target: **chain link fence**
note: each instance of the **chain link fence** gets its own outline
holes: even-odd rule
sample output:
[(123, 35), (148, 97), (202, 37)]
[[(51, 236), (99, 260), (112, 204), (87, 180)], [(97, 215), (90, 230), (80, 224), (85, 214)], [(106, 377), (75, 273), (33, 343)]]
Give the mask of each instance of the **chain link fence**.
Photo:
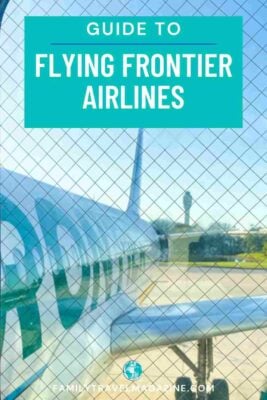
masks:
[[(1, 78), (1, 163), (4, 169), (0, 177), (7, 195), (20, 190), (29, 205), (35, 186), (7, 172), (12, 171), (75, 194), (92, 199), (92, 207), (99, 206), (105, 215), (110, 207), (117, 209), (109, 227), (99, 228), (98, 216), (92, 223), (103, 234), (121, 229), (118, 222), (126, 209), (130, 191), (137, 133), (134, 129), (24, 129), (24, 77), (23, 56), (24, 36), (23, 19), (25, 15), (106, 16), (243, 16), (243, 111), (243, 129), (144, 129), (141, 199), (141, 218), (154, 227), (159, 245), (159, 260), (148, 270), (142, 272), (147, 284), (139, 288), (138, 304), (142, 306), (194, 302), (202, 300), (267, 294), (266, 149), (266, 103), (265, 99), (266, 79), (264, 68), (266, 61), (265, 40), (266, 9), (264, 0), (191, 0), (144, 0), (32, 1), (11, 0), (6, 9), (2, 23), (0, 40)], [(91, 369), (82, 372), (85, 354), (67, 357), (62, 365), (61, 352), (75, 352), (76, 344), (83, 340), (88, 326), (82, 325), (82, 333), (75, 327), (70, 330), (72, 340), (58, 335), (55, 325), (49, 326), (49, 319), (42, 327), (42, 350), (34, 351), (29, 347), (20, 363), (21, 355), (25, 350), (17, 333), (35, 314), (43, 319), (51, 311), (48, 303), (40, 306), (39, 312), (32, 307), (29, 316), (25, 310), (13, 309), (1, 312), (1, 345), (3, 351), (1, 361), (1, 389), (6, 396), (6, 386), (13, 395), (5, 398), (32, 398), (21, 382), (35, 374), (30, 391), (39, 399), (86, 398), (107, 399), (173, 399), (175, 379), (180, 376), (190, 377), (194, 383), (194, 371), (171, 348), (165, 347), (109, 359), (95, 358), (93, 351)], [(232, 400), (259, 400), (267, 375), (267, 328), (216, 337), (213, 342), (214, 368), (210, 366), (212, 378), (227, 378)], [(1, 289), (5, 294), (4, 264), (21, 264), (24, 251), (20, 236), (14, 234), (9, 224), (2, 222), (1, 237), (14, 236), (12, 248), (1, 244)], [(77, 250), (69, 237), (67, 223), (58, 234), (69, 257), (66, 262), (71, 265), (77, 261)], [(123, 369), (128, 360), (137, 360), (144, 372), (137, 382), (129, 382), (123, 374)], [(196, 342), (181, 343), (182, 352), (196, 364), (197, 350)], [(79, 292), (80, 278), (68, 272), (67, 283), (73, 296)], [(47, 378), (45, 368), (54, 359), (55, 368), (60, 371), (58, 380), (52, 375)], [(115, 246), (120, 240), (117, 232), (108, 236), (108, 247)], [(25, 341), (38, 340), (36, 331), (26, 328)], [(101, 346), (102, 327), (97, 327), (94, 339)], [(89, 393), (83, 383), (90, 381), (83, 375), (95, 377)], [(55, 288), (49, 284), (46, 288), (55, 298)], [(58, 190), (45, 185), (41, 195), (48, 191)], [(133, 289), (137, 290), (141, 279), (131, 283)], [(13, 381), (7, 382), (5, 375), (6, 368)], [(60, 320), (69, 329), (69, 320)], [(65, 207), (74, 207), (76, 197), (72, 195), (73, 204)], [(44, 296), (42, 289), (35, 296)], [(199, 101), (206, 95), (200, 92)], [(80, 207), (81, 218), (85, 211)], [(93, 322), (98, 325), (98, 315)], [(45, 390), (51, 385), (50, 394)]]

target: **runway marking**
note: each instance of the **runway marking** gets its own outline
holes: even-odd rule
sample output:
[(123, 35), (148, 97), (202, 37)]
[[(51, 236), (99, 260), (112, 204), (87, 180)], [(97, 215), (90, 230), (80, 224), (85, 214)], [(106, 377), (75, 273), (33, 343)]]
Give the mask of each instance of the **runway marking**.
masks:
[(141, 305), (142, 304), (146, 298), (147, 298), (154, 288), (156, 284), (156, 282), (151, 282), (147, 288), (143, 291), (139, 297), (139, 301)]

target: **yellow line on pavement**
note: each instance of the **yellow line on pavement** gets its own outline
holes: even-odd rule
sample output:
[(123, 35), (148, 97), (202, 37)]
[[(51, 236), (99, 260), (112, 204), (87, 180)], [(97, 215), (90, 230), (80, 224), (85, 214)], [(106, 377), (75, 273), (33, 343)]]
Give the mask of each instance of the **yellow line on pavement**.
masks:
[(141, 294), (139, 297), (139, 301), (141, 305), (144, 301), (149, 295), (152, 291), (155, 286), (156, 282), (151, 282), (148, 286)]

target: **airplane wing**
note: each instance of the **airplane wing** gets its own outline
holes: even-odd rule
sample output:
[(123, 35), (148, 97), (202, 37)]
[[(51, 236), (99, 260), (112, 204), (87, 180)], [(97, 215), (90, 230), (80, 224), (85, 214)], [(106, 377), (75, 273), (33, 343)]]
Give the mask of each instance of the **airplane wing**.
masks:
[(250, 297), (230, 298), (216, 300), (207, 300), (173, 305), (151, 306), (144, 308), (136, 308), (121, 316), (114, 322), (111, 328), (111, 350), (113, 354), (128, 352), (134, 353), (145, 349), (172, 345), (188, 341), (196, 340), (234, 333), (244, 331), (267, 327), (267, 296)]

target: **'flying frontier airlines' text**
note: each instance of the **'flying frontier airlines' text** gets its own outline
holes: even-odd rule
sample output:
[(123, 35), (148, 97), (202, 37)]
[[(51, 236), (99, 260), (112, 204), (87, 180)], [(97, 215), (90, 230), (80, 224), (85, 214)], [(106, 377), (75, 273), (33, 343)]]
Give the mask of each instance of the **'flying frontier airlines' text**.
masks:
[[(43, 77), (54, 79), (69, 78), (67, 79), (87, 78), (89, 84), (85, 86), (81, 103), (82, 109), (104, 110), (119, 109), (128, 110), (135, 109), (181, 109), (185, 106), (184, 86), (179, 83), (179, 78), (193, 79), (198, 78), (232, 78), (232, 58), (230, 54), (224, 53), (220, 54), (212, 53), (186, 53), (166, 54), (154, 53), (149, 55), (144, 53), (122, 53), (117, 61), (115, 55), (108, 53), (101, 54), (95, 53), (63, 53), (59, 54), (47, 53), (38, 53), (35, 57), (35, 78), (39, 79)], [(165, 84), (155, 85), (128, 85), (129, 79), (146, 79), (149, 84), (150, 78), (163, 79)], [(108, 84), (96, 86), (90, 83), (94, 80), (100, 78), (105, 79)], [(121, 78), (121, 84), (111, 84), (115, 74), (119, 74)]]

